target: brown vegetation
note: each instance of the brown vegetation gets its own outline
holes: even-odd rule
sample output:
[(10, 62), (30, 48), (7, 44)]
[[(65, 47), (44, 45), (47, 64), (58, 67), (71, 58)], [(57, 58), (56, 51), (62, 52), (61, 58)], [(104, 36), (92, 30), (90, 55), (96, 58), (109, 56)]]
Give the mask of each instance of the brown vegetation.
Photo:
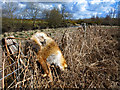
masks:
[[(119, 33), (118, 27), (98, 27), (100, 26), (95, 27), (87, 28), (86, 32), (82, 30), (77, 30), (77, 28), (66, 28), (62, 30), (57, 30), (55, 31), (51, 30), (47, 31), (43, 31), (48, 33), (58, 44), (59, 45), (66, 60), (68, 65), (70, 68), (64, 72), (60, 72), (58, 68), (52, 67), (51, 68), (53, 76), (53, 86), (49, 85), (48, 78), (43, 78), (41, 74), (42, 74), (41, 68), (37, 68), (39, 67), (36, 62), (36, 59), (35, 54), (30, 48), (26, 60), (27, 58), (29, 62), (27, 62), (28, 68), (24, 68), (20, 71), (24, 73), (21, 74), (22, 81), (21, 78), (19, 82), (15, 82), (11, 87), (14, 87), (16, 83), (17, 84), (21, 86), (23, 87), (27, 87), (32, 88), (30, 87), (39, 88), (58, 88), (56, 87), (63, 88), (107, 88), (105, 89), (112, 88), (118, 88), (120, 83), (119, 80), (120, 80), (118, 72), (120, 56), (120, 48), (118, 44), (120, 43), (119, 40), (120, 37), (118, 33)], [(5, 79), (6, 88), (14, 81), (11, 81), (10, 77), (9, 77)], [(8, 74), (10, 69), (9, 67), (5, 72)], [(4, 65), (8, 65), (7, 62), (7, 58), (6, 60), (6, 64)], [(22, 44), (22, 47), (24, 47), (24, 44)]]

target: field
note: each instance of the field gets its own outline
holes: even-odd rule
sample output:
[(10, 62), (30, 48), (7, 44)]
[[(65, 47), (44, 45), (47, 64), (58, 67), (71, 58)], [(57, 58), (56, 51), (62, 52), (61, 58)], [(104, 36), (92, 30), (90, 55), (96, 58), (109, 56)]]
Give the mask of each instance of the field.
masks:
[[(15, 37), (26, 38), (31, 37), (35, 32), (40, 31), (47, 33), (50, 36), (57, 42), (66, 60), (68, 65), (70, 68), (66, 70), (63, 72), (56, 69), (56, 72), (53, 72), (54, 81), (53, 82), (53, 86), (49, 85), (48, 78), (43, 78), (39, 72), (38, 76), (33, 76), (37, 78), (34, 85), (35, 88), (107, 88), (105, 89), (112, 88), (119, 88), (120, 86), (119, 68), (120, 61), (120, 32), (119, 27), (115, 26), (111, 27), (112, 26), (93, 26), (91, 27), (87, 27), (86, 29), (86, 33), (83, 29), (79, 29), (76, 27), (65, 28), (51, 29), (31, 30), (27, 31), (15, 32), (5, 33), (1, 35), (1, 39), (3, 37), (14, 35)], [(30, 85), (26, 86), (24, 87), (30, 87)], [(26, 41), (22, 41), (23, 44)], [(38, 72), (41, 69), (37, 69)]]

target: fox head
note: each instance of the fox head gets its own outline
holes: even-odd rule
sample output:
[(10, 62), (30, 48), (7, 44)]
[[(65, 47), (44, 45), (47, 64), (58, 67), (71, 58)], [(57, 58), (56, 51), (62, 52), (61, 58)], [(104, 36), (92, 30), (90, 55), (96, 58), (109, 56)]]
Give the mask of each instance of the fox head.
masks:
[[(43, 37), (43, 35), (40, 34), (38, 31), (36, 34), (33, 35), (33, 36), (30, 38), (35, 41), (38, 45), (43, 46), (46, 44), (46, 40), (44, 38), (45, 36)], [(46, 35), (46, 34), (45, 34)]]

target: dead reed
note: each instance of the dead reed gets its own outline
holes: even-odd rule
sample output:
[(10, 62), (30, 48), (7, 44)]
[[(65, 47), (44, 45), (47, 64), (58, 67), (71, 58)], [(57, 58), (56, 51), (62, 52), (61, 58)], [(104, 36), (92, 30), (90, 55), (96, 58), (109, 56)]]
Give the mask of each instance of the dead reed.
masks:
[[(51, 67), (52, 72), (54, 80), (52, 87), (49, 83), (49, 79), (47, 78), (43, 78), (42, 75), (42, 69), (38, 63), (35, 61), (37, 61), (36, 54), (33, 49), (31, 44), (29, 45), (27, 54), (25, 56), (22, 52), (25, 44), (20, 45), (20, 43), (23, 40), (19, 40), (18, 51), (12, 55), (8, 54), (7, 55), (7, 51), (3, 51), (6, 53), (6, 57), (4, 58), (3, 59), (3, 69), (4, 87), (7, 88), (107, 88), (105, 89), (112, 88), (118, 88), (120, 83), (119, 82), (119, 74), (118, 72), (120, 56), (120, 52), (118, 49), (118, 43), (120, 42), (115, 39), (114, 38), (110, 32), (113, 29), (101, 27), (97, 26), (99, 27), (94, 27), (88, 28), (87, 26), (86, 31), (85, 31), (81, 29), (73, 28), (67, 28), (63, 30), (57, 30), (54, 32), (51, 30), (47, 32), (58, 44), (59, 45), (66, 60), (68, 65), (70, 68), (64, 72), (62, 72), (56, 67)], [(10, 59), (10, 62), (8, 62), (8, 59)], [(8, 76), (6, 75), (11, 74)], [(5, 61), (5, 66), (4, 64)]]

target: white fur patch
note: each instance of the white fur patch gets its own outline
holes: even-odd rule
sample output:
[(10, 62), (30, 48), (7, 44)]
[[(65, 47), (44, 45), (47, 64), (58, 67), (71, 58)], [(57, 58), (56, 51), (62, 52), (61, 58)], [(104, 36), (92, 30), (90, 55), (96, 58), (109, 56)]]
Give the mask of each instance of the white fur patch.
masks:
[(54, 64), (60, 67), (60, 69), (63, 69), (63, 66), (61, 64), (61, 57), (62, 55), (60, 51), (57, 51), (57, 55), (55, 54), (50, 55), (47, 59), (47, 62), (51, 64)]

